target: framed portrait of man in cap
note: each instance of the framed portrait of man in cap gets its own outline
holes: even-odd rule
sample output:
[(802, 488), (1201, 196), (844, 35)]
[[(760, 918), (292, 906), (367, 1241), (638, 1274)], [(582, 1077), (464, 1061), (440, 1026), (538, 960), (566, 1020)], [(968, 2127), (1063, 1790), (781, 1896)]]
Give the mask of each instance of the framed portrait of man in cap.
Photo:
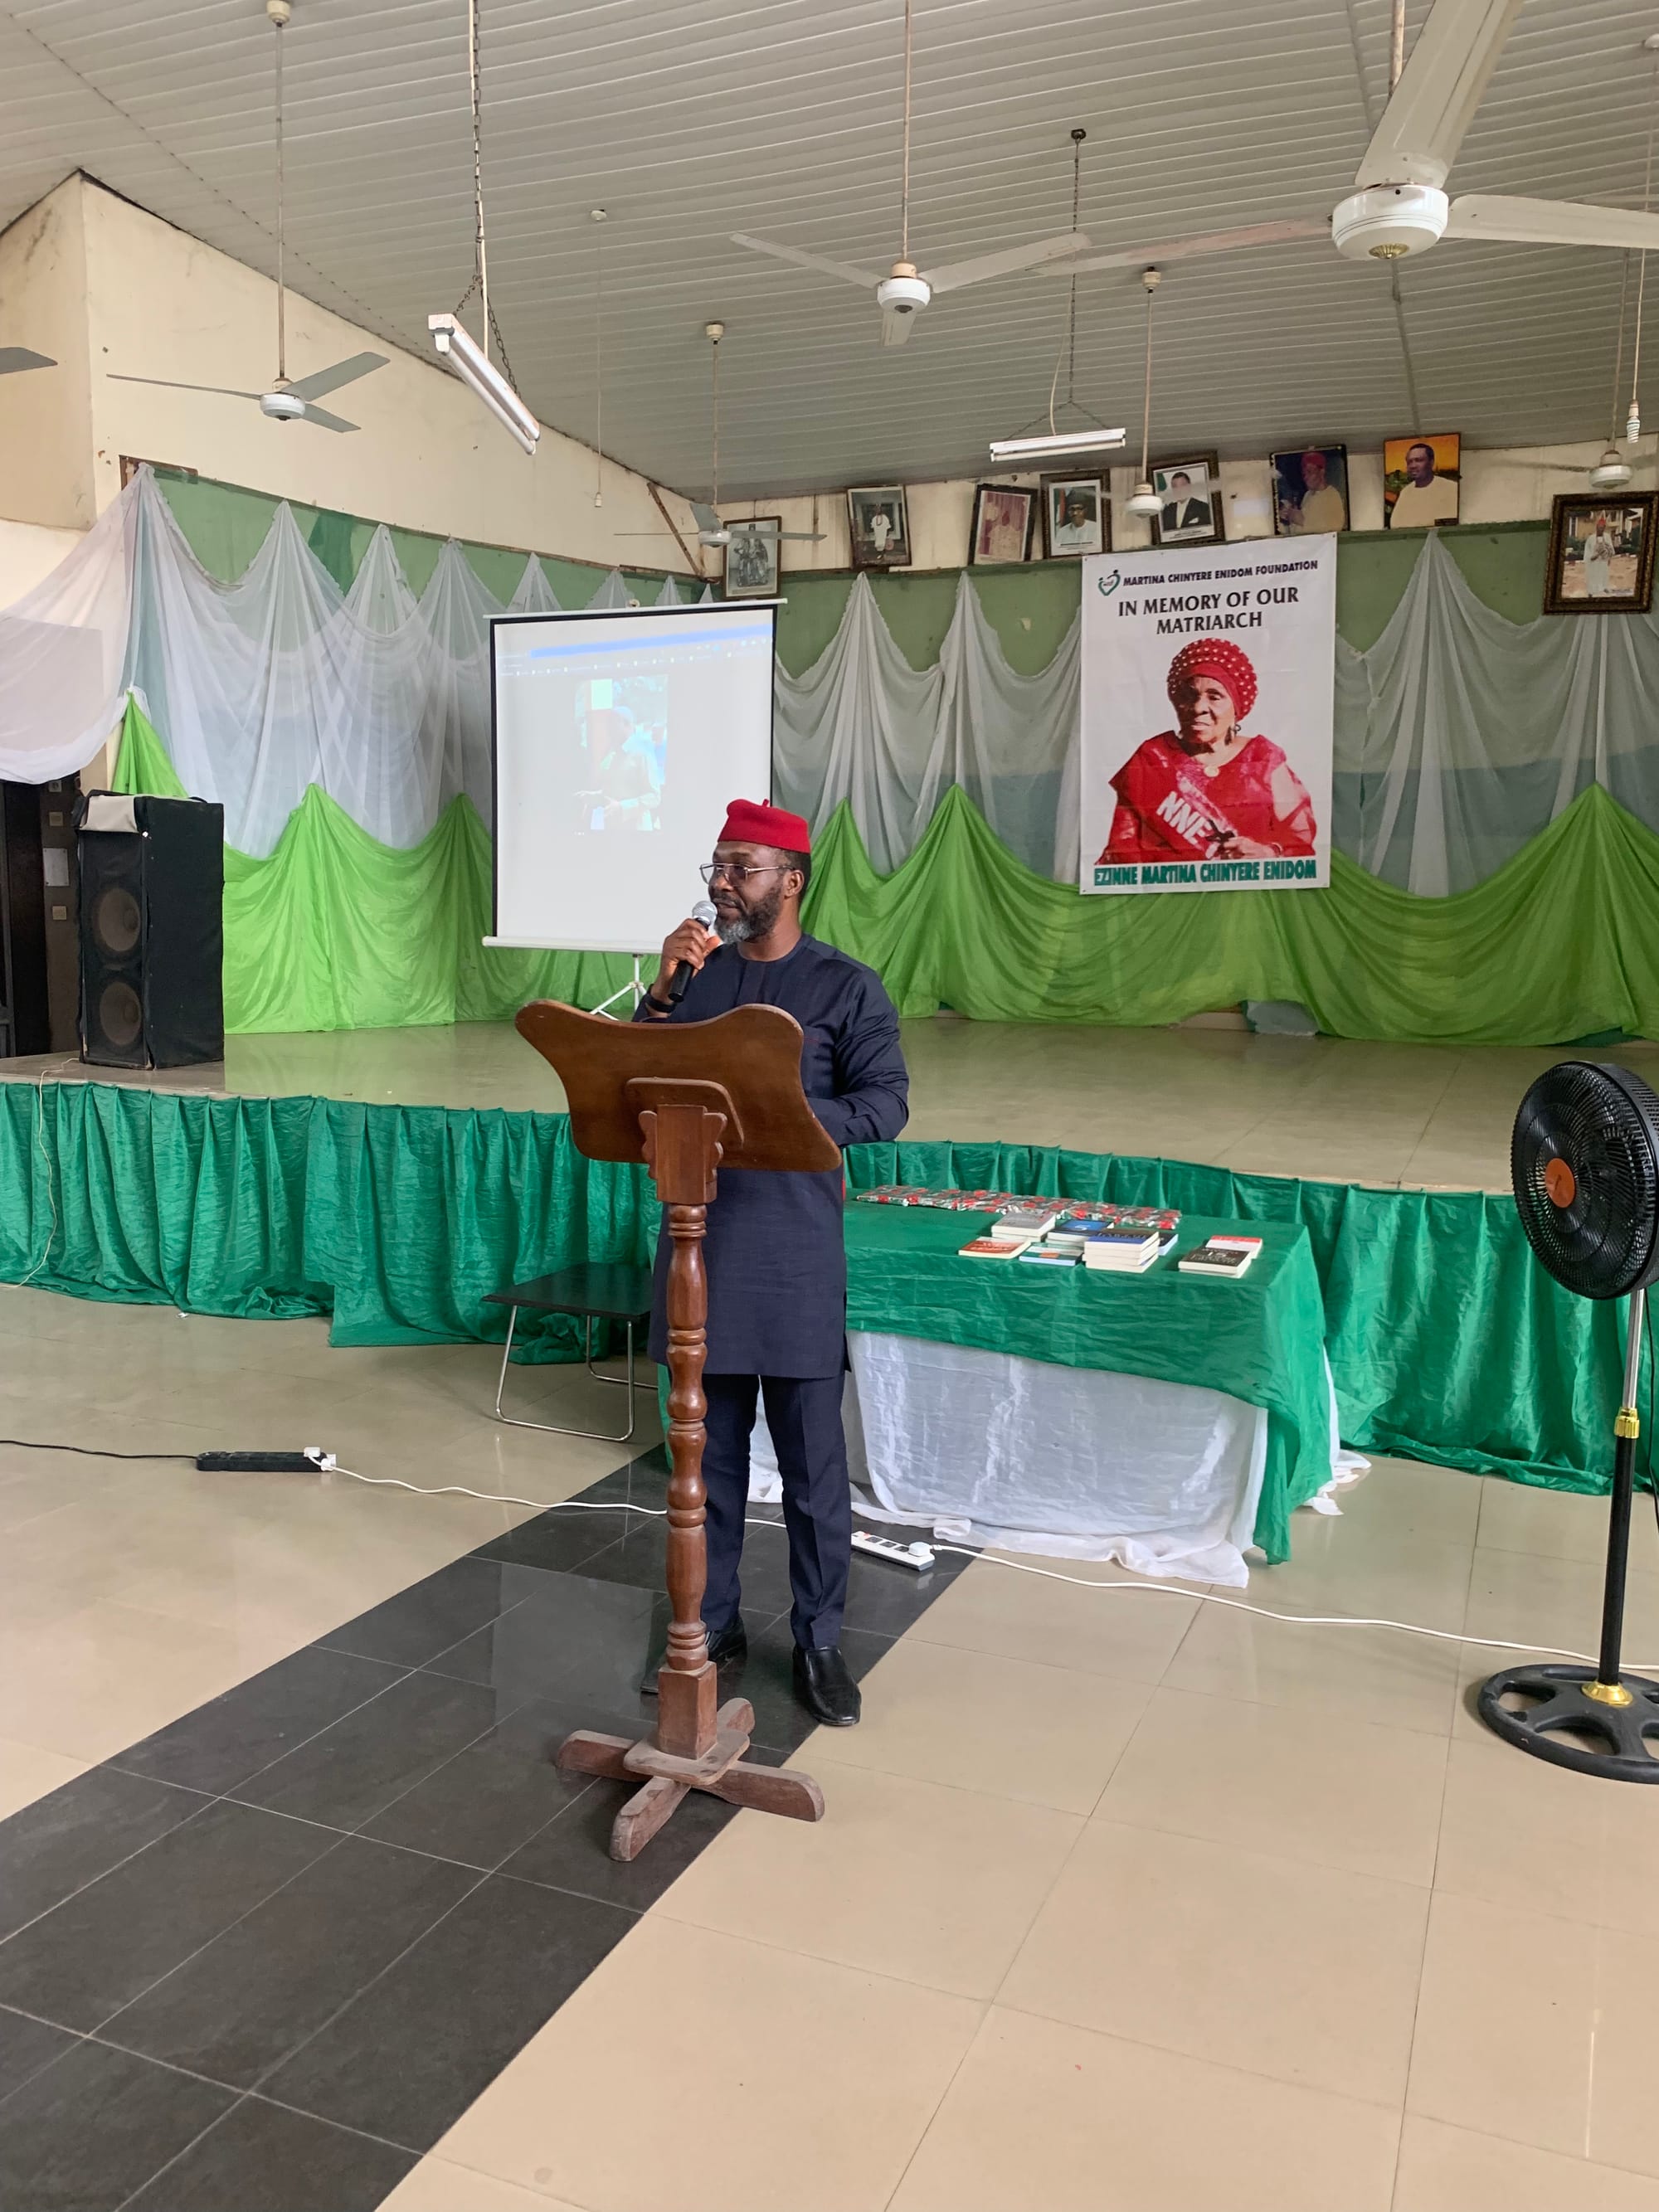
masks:
[(1079, 558), (1110, 550), (1109, 501), (1105, 477), (1096, 475), (1051, 475), (1040, 480), (1045, 558)]
[(1279, 536), (1328, 535), (1343, 532), (1350, 527), (1346, 446), (1310, 446), (1300, 450), (1271, 454), (1275, 533)]

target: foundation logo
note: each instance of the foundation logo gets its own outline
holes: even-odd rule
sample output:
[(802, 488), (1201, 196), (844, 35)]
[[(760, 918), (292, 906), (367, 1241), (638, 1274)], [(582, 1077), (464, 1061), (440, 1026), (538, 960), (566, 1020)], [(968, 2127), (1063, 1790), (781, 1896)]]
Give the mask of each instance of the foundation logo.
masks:
[(1117, 589), (1121, 580), (1121, 572), (1115, 568), (1108, 575), (1097, 576), (1097, 586), (1101, 596), (1109, 598)]

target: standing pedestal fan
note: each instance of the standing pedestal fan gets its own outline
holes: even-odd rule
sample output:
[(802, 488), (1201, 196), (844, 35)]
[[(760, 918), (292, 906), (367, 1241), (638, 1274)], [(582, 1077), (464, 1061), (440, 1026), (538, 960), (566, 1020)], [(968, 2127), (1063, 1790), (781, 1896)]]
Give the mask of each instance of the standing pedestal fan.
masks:
[[(1579, 1297), (1629, 1299), (1624, 1390), (1613, 1427), (1615, 1443), (1600, 1654), (1597, 1666), (1523, 1663), (1501, 1670), (1484, 1682), (1478, 1699), (1481, 1717), (1497, 1734), (1536, 1756), (1583, 1772), (1659, 1784), (1659, 1683), (1620, 1671), (1620, 1653), (1638, 1415), (1637, 1403), (1647, 1290), (1659, 1277), (1659, 1097), (1629, 1071), (1610, 1065), (1567, 1060), (1547, 1070), (1528, 1091), (1517, 1114), (1510, 1146), (1514, 1194), (1524, 1231), (1539, 1261), (1556, 1280)], [(1512, 1695), (1527, 1702), (1514, 1710), (1504, 1701)]]

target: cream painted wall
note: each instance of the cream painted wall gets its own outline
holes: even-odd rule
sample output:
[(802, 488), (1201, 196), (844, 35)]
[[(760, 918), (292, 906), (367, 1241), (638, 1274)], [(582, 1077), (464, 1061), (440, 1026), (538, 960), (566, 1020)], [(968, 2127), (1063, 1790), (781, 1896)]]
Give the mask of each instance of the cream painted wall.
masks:
[[(290, 292), (288, 296), (288, 367), (295, 377), (367, 349), (386, 354), (387, 364), (329, 403), (361, 428), (349, 436), (265, 418), (252, 401), (114, 381), (108, 371), (256, 392), (267, 388), (276, 373), (276, 287), (264, 276), (78, 177), (69, 179), (0, 240), (0, 297), (9, 338), (58, 356), (64, 368), (4, 380), (6, 386), (38, 386), (21, 399), (8, 387), (0, 436), (0, 514), (15, 520), (84, 526), (118, 494), (123, 455), (171, 464), (258, 490), (417, 530), (602, 563), (689, 569), (641, 476), (550, 429), (529, 458), (450, 371), (383, 341)], [(664, 495), (688, 543), (694, 542), (684, 501)]]
[(71, 179), (0, 233), (0, 343), (24, 346), (52, 358), (56, 367), (13, 374), (0, 380), (0, 517), (61, 529), (85, 530), (95, 517), (91, 471), (83, 203), (78, 182)]
[(8, 607), (40, 583), (81, 540), (81, 532), (0, 520), (0, 608)]
[[(1604, 449), (1598, 444), (1462, 453), (1461, 520), (1467, 525), (1549, 520), (1553, 496), (1563, 491), (1588, 490), (1587, 475)], [(786, 544), (782, 549), (782, 571), (844, 569), (851, 564), (846, 497), (839, 489), (795, 497), (723, 504), (721, 513), (730, 519), (753, 514), (781, 515), (785, 530), (823, 531), (821, 544)], [(908, 484), (907, 493), (916, 570), (958, 568), (967, 560), (975, 484), (969, 479)], [(1273, 535), (1270, 467), (1264, 459), (1222, 462), (1221, 475), (1230, 543)], [(1383, 475), (1381, 453), (1349, 453), (1351, 526), (1358, 532), (1383, 528)], [(1138, 472), (1127, 466), (1111, 470), (1115, 545), (1126, 550), (1151, 543), (1149, 524), (1124, 512)], [(1635, 488), (1655, 487), (1659, 439), (1649, 434), (1625, 452), (1635, 462)], [(988, 475), (981, 482), (1030, 485), (1037, 483), (1036, 474)], [(1041, 522), (1033, 539), (1033, 558), (1041, 558)]]

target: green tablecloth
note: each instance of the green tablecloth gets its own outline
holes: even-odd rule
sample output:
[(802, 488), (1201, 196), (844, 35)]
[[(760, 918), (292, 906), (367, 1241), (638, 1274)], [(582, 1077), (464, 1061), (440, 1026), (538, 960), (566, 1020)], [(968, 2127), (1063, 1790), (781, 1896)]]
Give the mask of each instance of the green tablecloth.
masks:
[(1240, 1233), (1243, 1223), (1184, 1215), (1176, 1248), (1139, 1278), (960, 1257), (960, 1246), (988, 1230), (993, 1216), (850, 1203), (847, 1210), (849, 1329), (921, 1338), (1065, 1365), (1126, 1372), (1218, 1390), (1267, 1410), (1269, 1444), (1254, 1540), (1274, 1562), (1289, 1557), (1289, 1513), (1330, 1480), (1331, 1427), (1320, 1286), (1306, 1231), (1298, 1224), (1255, 1221), (1248, 1231), (1262, 1238), (1262, 1249), (1243, 1278), (1224, 1279), (1180, 1274), (1176, 1261), (1212, 1233)]

